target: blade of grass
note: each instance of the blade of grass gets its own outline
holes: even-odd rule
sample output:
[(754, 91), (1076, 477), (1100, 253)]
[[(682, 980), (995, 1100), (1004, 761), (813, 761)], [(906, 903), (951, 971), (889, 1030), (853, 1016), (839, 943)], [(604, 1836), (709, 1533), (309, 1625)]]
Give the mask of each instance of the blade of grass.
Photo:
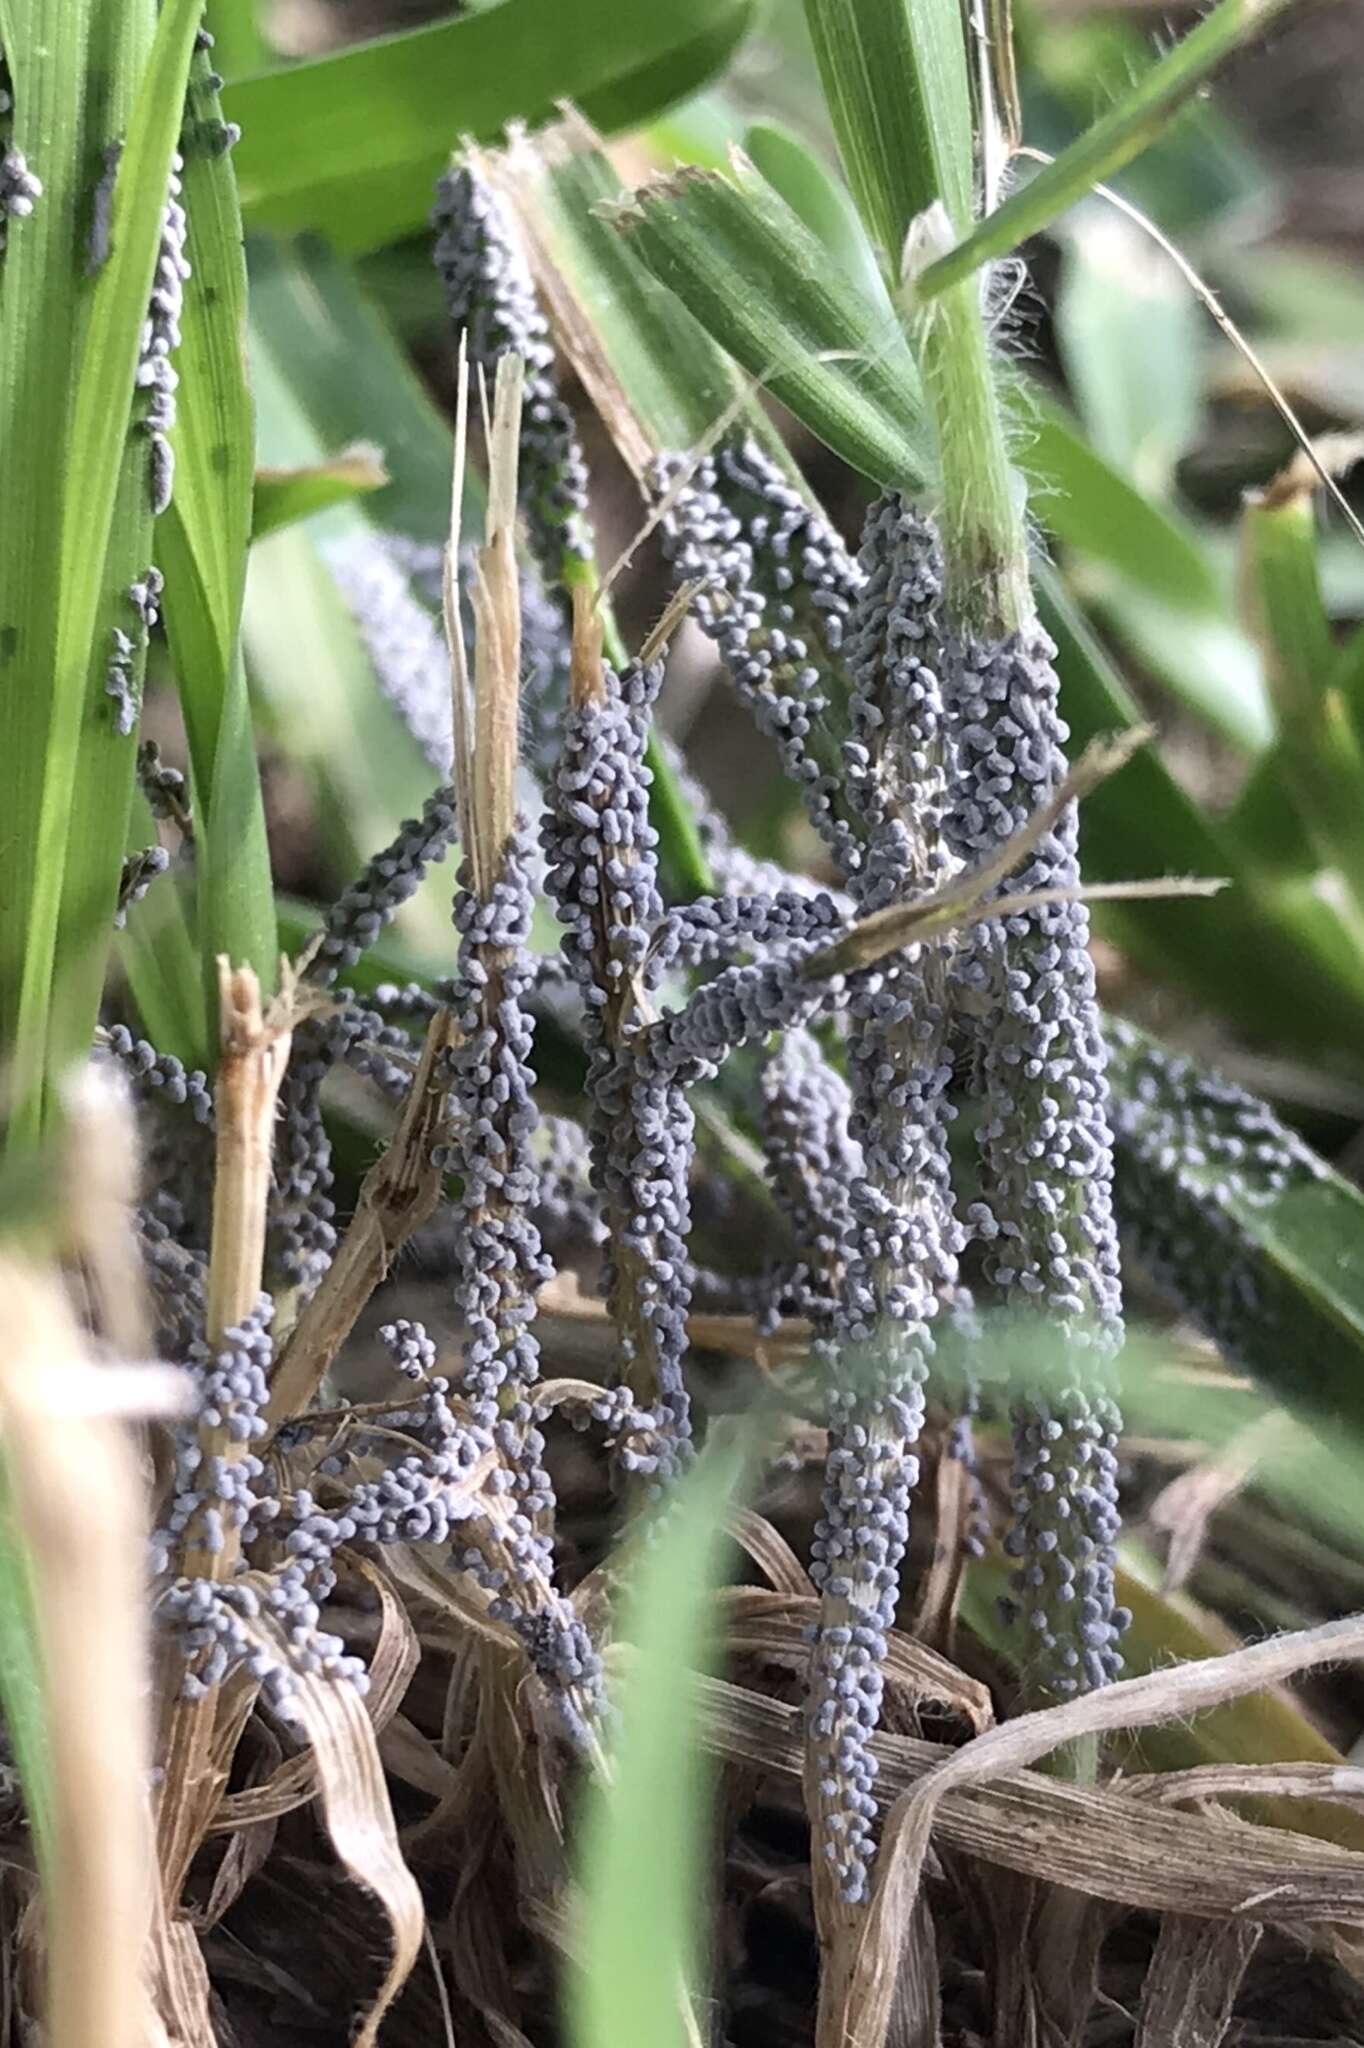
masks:
[(1364, 753), (1342, 696), (1330, 684), (1332, 640), (1319, 582), (1312, 491), (1289, 484), (1251, 495), (1242, 516), (1243, 584), (1248, 611), (1263, 648), (1278, 730), (1277, 764), (1300, 821), (1323, 866), (1334, 869), (1343, 880), (1358, 917), (1364, 917)]
[(50, 1738), (44, 1710), (43, 1672), (38, 1646), (31, 1564), (6, 1462), (0, 1462), (0, 1701), (41, 1873), (50, 1872), (52, 1849), (52, 1804)]
[(604, 130), (636, 125), (698, 87), (729, 55), (748, 23), (749, 10), (737, 0), (680, 0), (666, 8), (641, 9), (630, 0), (585, 0), (568, 10), (557, 0), (505, 0), (503, 4), (245, 80), (228, 90), (227, 112), (244, 129), (237, 164), (249, 226), (324, 231), (338, 247), (354, 251), (374, 248), (422, 225), (450, 148), (464, 134), (492, 141), (512, 119), (545, 120), (565, 98), (573, 100)]
[(623, 196), (620, 180), (587, 124), (571, 119), (541, 135), (517, 141), (501, 153), (479, 153), (478, 168), (497, 188), (517, 216), (526, 240), (537, 287), (560, 342), (623, 458), (641, 480), (658, 452), (687, 450), (701, 443), (741, 394), (732, 364), (682, 302), (645, 268), (631, 242), (614, 232), (605, 217)]
[[(433, 771), (403, 720), (380, 692), (368, 652), (326, 557), (328, 549), (362, 549), (380, 544), (369, 512), (419, 541), (437, 541), (449, 517), (449, 427), (403, 367), (403, 380), (386, 380), (393, 342), (338, 262), (306, 252), (255, 255), (251, 346), (261, 457), (290, 467), (317, 462), (328, 440), (353, 438), (360, 413), (383, 446), (391, 480), (365, 500), (271, 534), (252, 548), (244, 611), (244, 637), (252, 694), (267, 728), (313, 786), (324, 848), (339, 878), (352, 873), (406, 816), (416, 815), (432, 787)], [(402, 928), (416, 940), (437, 949), (448, 928), (448, 882), (434, 874), (401, 913)], [(337, 373), (353, 342), (353, 393), (345, 400)], [(351, 315), (344, 323), (332, 318), (335, 305), (349, 304)]]
[[(4, 657), (11, 664), (1, 736), (13, 778), (0, 885), (12, 934), (0, 983), (0, 1035), (14, 1048), (21, 1098), (10, 1136), (30, 1139), (44, 1117), (44, 1081), (90, 1041), (123, 848), (134, 751), (131, 738), (115, 734), (103, 688), (112, 626), (125, 624), (126, 559), (147, 563), (146, 447), (129, 439), (140, 336), (148, 305), (198, 10), (195, 0), (170, 0), (150, 38), (150, 10), (131, 8), (114, 24), (81, 0), (7, 0), (0, 22), (14, 87), (14, 144), (42, 168), (45, 193), (33, 216), (8, 236), (0, 308), (0, 428), (12, 490), (0, 578)], [(112, 252), (93, 280), (86, 276), (83, 232), (88, 209), (87, 97), (96, 68), (103, 74), (109, 119), (129, 118), (112, 203)], [(52, 367), (75, 359), (75, 372), (65, 380)]]
[(921, 274), (915, 288), (921, 301), (940, 294), (971, 275), (981, 265), (1011, 252), (1029, 237), (1040, 232), (1099, 183), (1105, 181), (1159, 137), (1177, 113), (1195, 96), (1215, 68), (1253, 35), (1262, 31), (1289, 4), (1289, 0), (1219, 0), (1219, 4), (1088, 130), (1034, 178), (984, 219), (978, 228)]
[[(141, 901), (132, 905), (116, 944), (116, 956), (126, 977), (144, 1031), (159, 1051), (173, 1054), (189, 1067), (209, 1068), (212, 1053), (195, 925), (192, 877), (177, 866)], [(157, 842), (157, 824), (141, 790), (134, 791), (128, 834), (128, 851)]]
[(973, 127), (970, 88), (960, 10), (916, 0), (806, 0), (805, 14), (848, 182), (870, 236), (882, 252), (892, 284), (898, 282), (902, 249), (912, 221), (941, 202), (957, 235), (967, 231), (973, 212)]
[(748, 127), (743, 140), (743, 150), (767, 182), (782, 197), (842, 268), (867, 303), (883, 311), (888, 321), (893, 318), (893, 309), (878, 259), (855, 206), (844, 186), (800, 139), (778, 124), (763, 122)]
[(624, 1681), (615, 1692), (618, 1717), (608, 1779), (594, 1783), (582, 1821), (580, 1840), (580, 1942), (567, 1994), (568, 2030), (575, 2048), (629, 2041), (643, 2048), (674, 2048), (690, 2039), (677, 1994), (696, 1990), (703, 1910), (705, 1775), (696, 1726), (696, 1702), (686, 1677), (708, 1661), (713, 1596), (728, 1548), (727, 1519), (743, 1477), (747, 1448), (741, 1437), (714, 1439), (672, 1500), (666, 1522), (636, 1554), (619, 1631), (632, 1647)]
[[(347, 259), (308, 236), (290, 245), (254, 237), (247, 248), (251, 286), (251, 346), (261, 375), (285, 391), (296, 424), (287, 428), (282, 404), (262, 427), (262, 459), (271, 462), (304, 462), (354, 443), (376, 442), (383, 452), (389, 480), (364, 503), (372, 521), (423, 543), (440, 542), (449, 527), (450, 427), (385, 317)], [(470, 476), (465, 483), (465, 514), (471, 520), (481, 501), (481, 484)], [(421, 272), (433, 314), (439, 307), (438, 284), (428, 257)], [(261, 353), (269, 357), (269, 367), (259, 367)]]
[(295, 524), (317, 513), (383, 489), (389, 480), (379, 448), (366, 444), (358, 444), (327, 460), (291, 469), (257, 469), (253, 489), (252, 538), (256, 542), (272, 531)]
[(616, 224), (651, 272), (671, 289), (731, 355), (845, 460), (878, 483), (919, 489), (933, 469), (917, 369), (897, 326), (850, 288), (847, 278), (786, 203), (740, 159), (731, 178), (685, 170), (641, 189), (615, 214)]
[(209, 1017), (216, 1016), (216, 962), (220, 954), (254, 968), (264, 990), (273, 989), (278, 949), (263, 803), (239, 643), (242, 601), (252, 517), (254, 418), (245, 362), (246, 279), (241, 247), (241, 220), (230, 154), (218, 145), (221, 113), (209, 73), (209, 54), (201, 51), (194, 66), (183, 178), (193, 248), (182, 321), (181, 386), (175, 435), (177, 488), (157, 531), (166, 581), (164, 611), (188, 740), (197, 818), (198, 926)]
[(1147, 491), (1167, 492), (1176, 462), (1193, 441), (1203, 416), (1204, 330), (1197, 303), (1173, 264), (1124, 215), (1099, 206), (1081, 209), (1066, 236), (1054, 317), (1057, 341), (1068, 383), (1089, 444)]
[(265, 69), (270, 62), (271, 52), (262, 32), (257, 0), (206, 0), (205, 23), (214, 38), (213, 57), (216, 68), (231, 79)]

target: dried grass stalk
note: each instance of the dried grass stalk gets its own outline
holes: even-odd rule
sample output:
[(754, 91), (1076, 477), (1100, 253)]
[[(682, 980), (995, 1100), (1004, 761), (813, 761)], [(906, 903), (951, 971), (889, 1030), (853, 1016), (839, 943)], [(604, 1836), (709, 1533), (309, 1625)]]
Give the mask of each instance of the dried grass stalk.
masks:
[[(216, 1150), (212, 1234), (207, 1299), (207, 1335), (210, 1345), (253, 1316), (261, 1291), (277, 1100), (291, 1043), (292, 989), (287, 974), (282, 995), (265, 1012), (256, 974), (220, 959), (221, 1057), (216, 1094)], [(157, 1799), (157, 1838), (166, 1907), (174, 1915), (188, 1868), (213, 1816), (253, 1693), (239, 1680), (192, 1700), (182, 1696), (182, 1656), (178, 1645), (167, 1641), (159, 1660), (159, 1718), (156, 1753), (163, 1772)], [(175, 1575), (224, 1581), (233, 1573), (239, 1554), (238, 1531), (227, 1527), (216, 1551), (187, 1536), (171, 1566)], [(201, 1426), (202, 1458), (236, 1461), (248, 1452), (224, 1424)]]
[(1134, 2048), (1219, 2048), (1225, 2037), (1240, 1984), (1260, 1939), (1262, 1928), (1253, 1921), (1213, 1923), (1168, 1914), (1162, 1921), (1156, 1949), (1144, 1983)]
[(147, 1630), (143, 1491), (132, 1445), (120, 1421), (101, 1411), (99, 1370), (56, 1278), (16, 1259), (0, 1259), (0, 1287), (6, 1306), (6, 1340), (0, 1360), (0, 1421), (16, 1520), (23, 1529), (31, 1568), (50, 1757), (50, 1840), (43, 1873), (47, 1975), (46, 2040), (51, 2048), (143, 2048), (160, 2037), (142, 1976), (151, 1933), (155, 1886), (146, 1791), (150, 1753), (146, 1684)]
[[(857, 1965), (859, 2021), (868, 2048), (878, 2048), (883, 2039), (894, 1985), (890, 1958), (898, 1953), (896, 1930), (904, 1925), (917, 1900), (935, 1816), (945, 1794), (955, 1788), (984, 1783), (1030, 1763), (1079, 1738), (1170, 1721), (1283, 1681), (1320, 1664), (1364, 1654), (1364, 1617), (1354, 1617), (1311, 1630), (1295, 1632), (1223, 1656), (1158, 1671), (1117, 1683), (1059, 1706), (1023, 1715), (974, 1739), (903, 1796), (888, 1818), (873, 1894), (861, 1935)], [(1242, 1912), (1259, 1902), (1253, 1895), (1242, 1901)]]

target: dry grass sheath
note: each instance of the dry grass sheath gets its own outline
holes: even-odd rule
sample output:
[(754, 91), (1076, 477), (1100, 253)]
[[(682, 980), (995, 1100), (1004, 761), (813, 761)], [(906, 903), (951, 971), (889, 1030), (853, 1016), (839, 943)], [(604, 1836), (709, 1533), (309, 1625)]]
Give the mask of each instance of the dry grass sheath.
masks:
[[(207, 1337), (211, 1344), (252, 1317), (261, 1294), (268, 1196), (272, 1170), (275, 1108), (289, 1053), (291, 1018), (287, 996), (265, 1009), (254, 973), (220, 962), (221, 1060), (218, 1080), (212, 1248), (209, 1259)], [(238, 1686), (225, 1698), (213, 1691), (198, 1699), (185, 1699), (180, 1687), (180, 1652), (173, 1646), (163, 1654), (156, 1753), (163, 1774), (156, 1801), (158, 1846), (167, 1911), (176, 1912), (187, 1871), (225, 1786), (236, 1735), (250, 1710), (250, 1693)], [(190, 1532), (177, 1563), (180, 1575), (220, 1580), (229, 1576), (238, 1551), (230, 1529), (217, 1547), (207, 1547), (199, 1535)], [(200, 1432), (203, 1459), (237, 1460), (247, 1449), (220, 1424)]]

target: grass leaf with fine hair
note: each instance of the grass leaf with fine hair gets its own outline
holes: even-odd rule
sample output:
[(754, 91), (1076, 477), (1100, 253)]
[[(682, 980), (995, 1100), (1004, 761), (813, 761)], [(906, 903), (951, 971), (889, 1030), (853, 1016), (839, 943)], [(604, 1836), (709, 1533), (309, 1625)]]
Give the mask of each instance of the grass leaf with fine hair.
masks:
[(617, 212), (616, 222), (646, 266), (671, 289), (728, 352), (846, 461), (876, 482), (918, 490), (931, 474), (933, 464), (917, 369), (898, 326), (849, 286), (848, 277), (789, 206), (741, 159), (730, 176), (684, 171), (641, 189)]

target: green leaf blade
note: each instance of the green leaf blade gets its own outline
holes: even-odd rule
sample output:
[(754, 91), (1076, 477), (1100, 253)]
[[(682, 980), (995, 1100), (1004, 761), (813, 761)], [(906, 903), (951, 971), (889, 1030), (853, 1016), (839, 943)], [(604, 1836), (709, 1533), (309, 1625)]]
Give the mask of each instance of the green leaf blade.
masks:
[[(24, 911), (13, 920), (20, 958), (8, 946), (0, 989), (0, 1025), (16, 1051), (22, 1106), (12, 1128), (17, 1139), (32, 1135), (44, 1117), (44, 1084), (90, 1043), (122, 856), (133, 763), (132, 738), (117, 733), (103, 689), (113, 626), (127, 627), (127, 586), (148, 564), (147, 445), (130, 437), (137, 365), (200, 6), (197, 0), (169, 0), (152, 34), (152, 10), (136, 7), (110, 15), (86, 6), (30, 0), (5, 14), (7, 50), (15, 66), (16, 142), (45, 167), (47, 191), (24, 236), (9, 234), (0, 304), (0, 435), (20, 491), (28, 495), (0, 567), (0, 611), (16, 676), (3, 695), (17, 781), (3, 893)], [(94, 276), (86, 269), (91, 137), (123, 143), (112, 199), (110, 251)], [(88, 135), (86, 125), (97, 72), (105, 95)], [(74, 374), (63, 380), (52, 364), (75, 362)], [(121, 139), (103, 125), (127, 117)]]
[(181, 384), (173, 444), (176, 457), (175, 494), (158, 524), (157, 542), (166, 583), (164, 612), (186, 727), (198, 820), (199, 932), (205, 984), (215, 991), (218, 956), (253, 968), (266, 991), (275, 985), (278, 948), (263, 801), (239, 642), (254, 485), (254, 413), (245, 360), (246, 284), (239, 209), (231, 156), (221, 145), (222, 120), (205, 53), (195, 65), (185, 141), (184, 200), (190, 220), (191, 273), (186, 285), (179, 360)]
[(966, 233), (973, 215), (973, 123), (962, 14), (956, 0), (806, 0), (806, 17), (848, 181), (870, 235), (880, 248), (891, 282), (898, 281), (903, 244), (912, 221), (940, 201), (956, 233)]
[(739, 162), (733, 179), (686, 171), (637, 192), (616, 216), (617, 224), (652, 273), (669, 286), (720, 345), (852, 466), (880, 484), (918, 490), (932, 472), (932, 454), (917, 370), (897, 326), (856, 294), (812, 234), (752, 169)]
[(568, 9), (558, 0), (502, 0), (504, 4), (241, 81), (227, 91), (227, 112), (244, 130), (236, 158), (246, 220), (251, 228), (324, 230), (340, 249), (374, 249), (425, 223), (433, 186), (461, 137), (494, 141), (511, 120), (551, 120), (562, 100), (573, 100), (604, 130), (633, 125), (697, 88), (728, 55), (748, 25), (749, 9), (738, 0), (677, 0), (670, 7), (640, 9), (630, 0), (589, 0)]
[(569, 1982), (568, 2021), (573, 2048), (628, 2041), (642, 2048), (682, 2048), (690, 2036), (683, 2002), (694, 1987), (702, 1925), (704, 1826), (709, 1803), (696, 1729), (692, 1673), (707, 1662), (714, 1597), (726, 1551), (728, 1514), (747, 1462), (742, 1439), (711, 1443), (694, 1471), (680, 1484), (664, 1525), (637, 1557), (620, 1633), (632, 1644), (632, 1663), (616, 1695), (618, 1723), (610, 1781), (595, 1781), (581, 1830), (582, 1948)]
[(1032, 235), (1040, 233), (1073, 204), (1116, 173), (1163, 133), (1172, 119), (1191, 100), (1214, 69), (1251, 35), (1260, 32), (1289, 4), (1289, 0), (1223, 0), (1083, 135), (994, 211), (965, 240), (922, 272), (916, 287), (921, 300), (939, 295), (986, 263), (1011, 252)]

